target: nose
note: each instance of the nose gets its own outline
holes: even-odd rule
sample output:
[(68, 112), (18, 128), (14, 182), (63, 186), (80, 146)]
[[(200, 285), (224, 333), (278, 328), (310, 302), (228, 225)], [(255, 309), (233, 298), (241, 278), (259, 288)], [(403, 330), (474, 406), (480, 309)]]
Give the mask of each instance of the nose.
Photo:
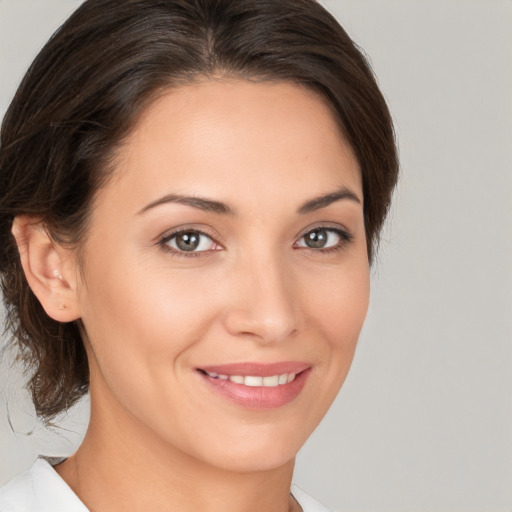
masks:
[(294, 288), (294, 280), (287, 271), (284, 264), (277, 258), (260, 259), (255, 262), (253, 257), (250, 261), (242, 262), (231, 274), (229, 280), (230, 284), (228, 292), (229, 304), (224, 319), (226, 329), (232, 335), (240, 337), (252, 338), (261, 343), (267, 344), (280, 343), (292, 336), (298, 328), (298, 298)]

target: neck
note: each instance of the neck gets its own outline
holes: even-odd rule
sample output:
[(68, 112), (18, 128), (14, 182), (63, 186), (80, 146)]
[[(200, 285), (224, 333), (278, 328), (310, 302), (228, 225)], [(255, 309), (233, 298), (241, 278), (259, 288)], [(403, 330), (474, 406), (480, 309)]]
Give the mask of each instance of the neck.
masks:
[(166, 512), (178, 510), (185, 512), (200, 510), (206, 512), (259, 512), (263, 510), (271, 512), (286, 512), (300, 509), (289, 493), (294, 465), (294, 459), (280, 467), (267, 470), (238, 472), (208, 464), (191, 455), (165, 443), (118, 405), (107, 404), (102, 409), (91, 395), (92, 408), (90, 424), (83, 443), (77, 452), (63, 463), (56, 467), (57, 471), (84, 503), (91, 512), (140, 512), (150, 510), (154, 512)]

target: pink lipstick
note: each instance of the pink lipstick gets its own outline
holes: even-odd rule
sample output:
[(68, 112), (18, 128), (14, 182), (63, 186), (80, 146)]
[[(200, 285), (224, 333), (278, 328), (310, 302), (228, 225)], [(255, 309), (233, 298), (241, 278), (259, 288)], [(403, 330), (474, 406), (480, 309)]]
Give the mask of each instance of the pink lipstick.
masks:
[(197, 369), (200, 376), (210, 388), (232, 402), (247, 408), (260, 409), (269, 409), (283, 406), (295, 399), (301, 392), (310, 373), (311, 367), (308, 363), (290, 361), (266, 364), (250, 362), (205, 366)]

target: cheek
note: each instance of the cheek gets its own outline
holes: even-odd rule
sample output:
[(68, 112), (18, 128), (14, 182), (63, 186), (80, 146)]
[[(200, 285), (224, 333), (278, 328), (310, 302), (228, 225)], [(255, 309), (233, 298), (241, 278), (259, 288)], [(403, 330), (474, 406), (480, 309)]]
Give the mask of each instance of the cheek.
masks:
[(312, 314), (318, 321), (318, 326), (324, 333), (326, 338), (335, 346), (355, 343), (358, 337), (368, 310), (370, 286), (368, 263), (362, 258), (341, 266), (338, 271), (328, 272), (323, 277), (317, 276), (309, 294), (309, 308)]
[(347, 280), (340, 280), (340, 286), (331, 291), (331, 295), (326, 308), (326, 316), (331, 319), (333, 335), (337, 332), (344, 332), (348, 341), (356, 342), (358, 338), (367, 313), (369, 302), (369, 273), (365, 267), (360, 273), (355, 272)]
[(331, 272), (322, 279), (317, 275), (315, 290), (308, 295), (308, 322), (320, 336), (324, 343), (315, 344), (315, 351), (323, 350), (321, 368), (324, 373), (326, 390), (325, 395), (327, 402), (334, 399), (346, 377), (353, 359), (359, 336), (368, 310), (370, 286), (368, 262), (363, 258), (355, 260), (349, 264), (340, 267), (337, 272)]
[[(149, 384), (157, 379), (161, 373), (169, 374), (169, 370), (180, 357), (183, 352), (202, 338), (211, 318), (216, 317), (215, 304), (200, 287), (205, 280), (205, 276), (192, 276), (184, 272), (171, 273), (164, 268), (148, 268), (132, 260), (125, 261), (117, 260), (115, 267), (88, 276), (87, 291), (82, 300), (83, 320), (94, 355), (104, 377), (113, 387), (118, 382), (124, 383), (128, 375), (130, 381)], [(123, 269), (136, 269), (126, 273)]]

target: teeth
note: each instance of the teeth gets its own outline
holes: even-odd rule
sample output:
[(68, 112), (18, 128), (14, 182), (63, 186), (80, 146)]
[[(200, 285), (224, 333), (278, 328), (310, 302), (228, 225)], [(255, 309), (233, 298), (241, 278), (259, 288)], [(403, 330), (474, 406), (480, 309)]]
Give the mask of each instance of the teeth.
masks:
[(275, 376), (271, 376), (263, 377), (262, 381), (262, 385), (268, 387), (274, 387), (279, 385), (279, 377), (280, 376), (276, 375)]
[(254, 387), (261, 387), (263, 384), (263, 377), (253, 376), (246, 376), (243, 383), (247, 386)]
[(231, 376), (209, 372), (205, 372), (212, 378), (222, 380), (229, 380), (235, 383), (251, 387), (274, 387), (292, 382), (297, 375), (293, 373), (288, 373), (277, 375), (261, 377), (263, 376), (239, 376), (235, 375)]

